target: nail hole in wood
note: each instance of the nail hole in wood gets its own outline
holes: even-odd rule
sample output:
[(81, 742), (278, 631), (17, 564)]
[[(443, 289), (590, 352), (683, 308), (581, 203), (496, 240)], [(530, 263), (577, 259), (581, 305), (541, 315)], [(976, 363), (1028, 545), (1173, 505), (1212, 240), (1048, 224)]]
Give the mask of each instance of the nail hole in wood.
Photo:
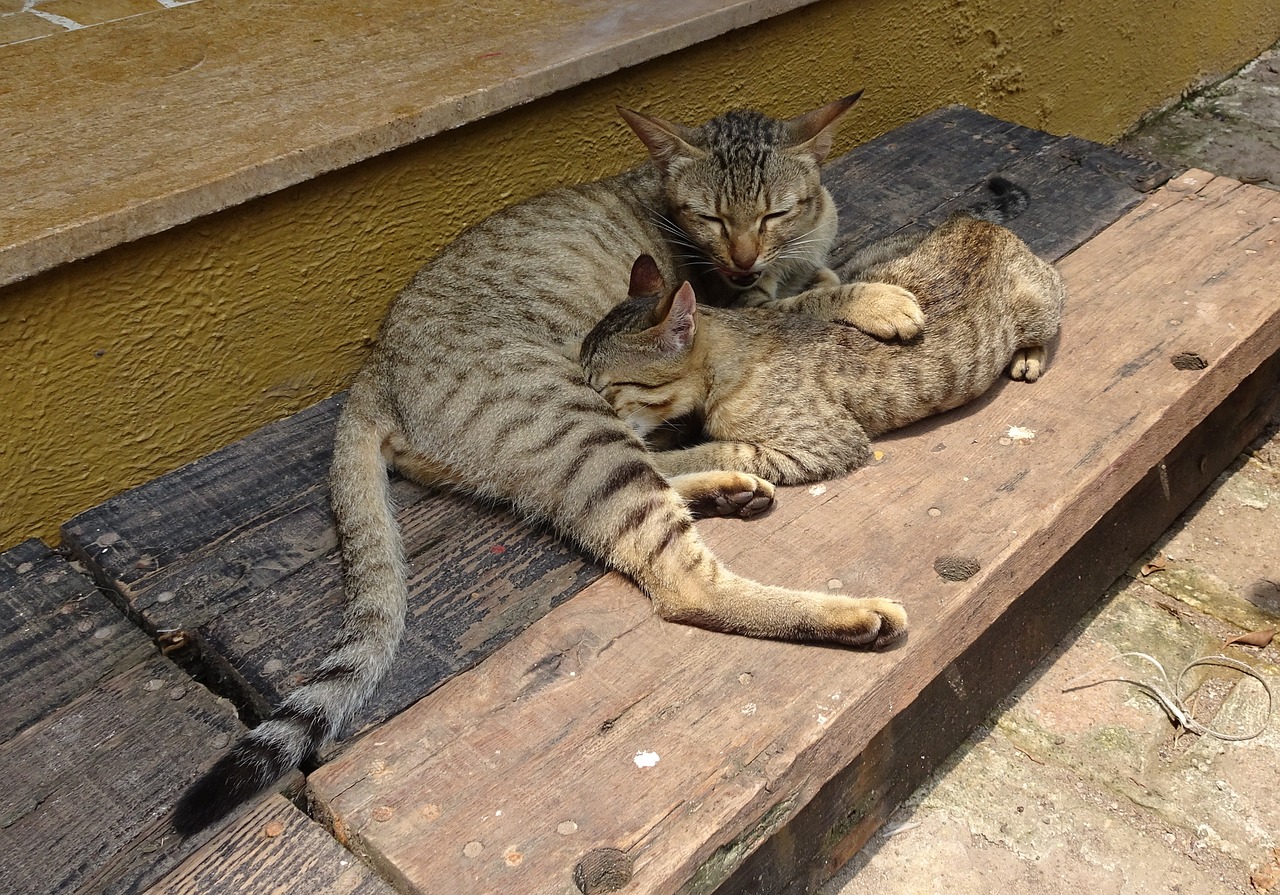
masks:
[(630, 882), (633, 872), (633, 861), (625, 852), (615, 848), (604, 847), (591, 850), (578, 862), (573, 873), (574, 882), (582, 895), (594, 895), (618, 891)]
[(947, 555), (938, 557), (934, 563), (934, 569), (939, 576), (948, 581), (965, 581), (980, 571), (981, 565), (975, 557)]
[(1208, 366), (1208, 362), (1201, 356), (1193, 352), (1182, 352), (1172, 357), (1172, 363), (1175, 368), (1179, 370), (1200, 370), (1204, 369)]

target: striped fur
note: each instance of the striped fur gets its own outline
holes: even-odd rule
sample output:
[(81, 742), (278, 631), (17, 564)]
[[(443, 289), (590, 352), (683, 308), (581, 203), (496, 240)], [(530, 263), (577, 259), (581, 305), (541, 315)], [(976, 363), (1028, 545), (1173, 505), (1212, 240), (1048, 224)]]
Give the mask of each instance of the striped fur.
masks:
[[(984, 392), (1004, 370), (1014, 379), (1034, 382), (1044, 370), (1047, 343), (1056, 335), (1065, 292), (1060, 276), (1011, 232), (995, 224), (961, 214), (929, 233), (892, 238), (870, 247), (852, 260), (850, 276), (871, 290), (888, 286), (910, 290), (929, 317), (920, 336), (910, 343), (881, 342), (848, 327), (801, 315), (753, 309), (698, 308), (689, 283), (672, 293), (655, 294), (656, 268), (644, 275), (647, 259), (639, 259), (632, 277), (633, 297), (608, 313), (585, 339), (580, 356), (588, 380), (642, 438), (679, 414), (700, 414), (709, 442), (654, 454), (657, 469), (688, 487), (709, 484), (728, 471), (756, 476), (777, 484), (799, 484), (842, 474), (862, 465), (871, 451), (868, 438), (962, 404)], [(1025, 205), (1025, 194), (1019, 190), (982, 213)]]
[(808, 283), (834, 280), (823, 264), (835, 229), (835, 207), (817, 179), (836, 122), (856, 96), (784, 123), (750, 112), (731, 112), (697, 129), (629, 112), (623, 113), (651, 151), (651, 162), (612, 179), (557, 190), (501, 211), (463, 234), (416, 276), (394, 301), (381, 327), (378, 342), (353, 385), (339, 424), (332, 468), (333, 506), (340, 530), (348, 603), (340, 644), (317, 673), (183, 796), (175, 815), (175, 827), (189, 835), (270, 785), (341, 728), (386, 673), (402, 633), (406, 595), (401, 540), (387, 501), (387, 465), (426, 484), (446, 484), (504, 502), (552, 526), (643, 588), (663, 618), (753, 636), (883, 647), (905, 633), (905, 613), (895, 602), (768, 587), (733, 575), (705, 548), (693, 524), (694, 511), (750, 515), (769, 503), (773, 487), (751, 476), (731, 475), (713, 488), (664, 479), (643, 443), (585, 381), (576, 354), (584, 334), (623, 294), (632, 258), (650, 254), (665, 276), (691, 279), (728, 300), (762, 301), (793, 296)]

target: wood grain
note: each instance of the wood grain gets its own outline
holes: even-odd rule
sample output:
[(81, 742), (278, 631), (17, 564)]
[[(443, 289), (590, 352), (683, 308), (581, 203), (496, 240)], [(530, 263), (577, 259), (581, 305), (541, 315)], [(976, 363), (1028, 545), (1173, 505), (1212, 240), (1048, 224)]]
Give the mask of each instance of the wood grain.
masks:
[(0, 680), (4, 681), (5, 698), (0, 703), (0, 742), (4, 742), (105, 679), (154, 655), (154, 646), (97, 589), (92, 582), (38, 540), (30, 540), (0, 555)]
[[(340, 395), (77, 517), (63, 527), (63, 538), (102, 584), (118, 594), (132, 616), (150, 633), (182, 631), (195, 651), (182, 659), (251, 717), (262, 717), (281, 695), (314, 669), (331, 646), (341, 616), (342, 593), (325, 477)], [(860, 240), (935, 221), (979, 194), (990, 174), (1004, 171), (1032, 190), (1033, 207), (1014, 223), (1052, 252), (1068, 250), (1142, 199), (1143, 190), (1168, 176), (1160, 167), (1126, 158), (1097, 145), (1046, 135), (958, 106), (944, 109), (856, 149), (830, 165), (824, 175), (838, 198), (846, 237)], [(412, 566), (410, 622), (396, 669), (353, 725), (354, 730), (384, 720), (495, 650), (536, 619), (601, 576), (603, 570), (563, 543), (504, 511), (397, 482), (393, 489)]]
[(175, 864), (188, 850), (166, 827), (166, 816), (180, 792), (206, 768), (242, 729), (230, 705), (214, 699), (165, 658), (156, 656), (107, 679), (0, 745), (0, 771), (9, 786), (0, 821), (0, 848), (6, 856), (6, 883), (14, 893), (111, 892), (134, 890)]
[[(777, 511), (749, 525), (717, 520), (701, 526), (710, 544), (738, 571), (775, 583), (900, 597), (912, 613), (913, 631), (903, 647), (881, 655), (738, 639), (660, 623), (641, 596), (616, 576), (606, 576), (540, 620), (496, 654), (369, 734), (308, 780), (312, 797), (343, 837), (401, 878), (409, 891), (563, 892), (580, 857), (597, 847), (619, 847), (634, 858), (633, 892), (707, 892), (729, 879), (745, 858), (801, 812), (907, 708), (927, 694), (997, 621), (1014, 610), (1032, 618), (1049, 595), (1034, 587), (1280, 347), (1280, 313), (1273, 296), (1280, 273), (1280, 195), (1191, 171), (1155, 194), (1060, 263), (1070, 291), (1066, 321), (1047, 376), (1034, 386), (1005, 383), (980, 402), (880, 441), (885, 460), (816, 493), (786, 488)], [(872, 818), (891, 781), (874, 764), (857, 777), (864, 815)], [(944, 553), (974, 557), (982, 569), (965, 583), (942, 581), (932, 567)], [(1191, 350), (1209, 362), (1203, 370), (1175, 369), (1171, 358)], [(1169, 486), (1166, 512), (1180, 510), (1191, 494)], [(1002, 642), (983, 642), (984, 655), (999, 664)], [(1034, 431), (1032, 441), (1008, 438), (1012, 425)], [(1134, 545), (1115, 537), (1107, 548), (1130, 552)], [(954, 686), (987, 686), (980, 677)]]
[(219, 833), (153, 887), (147, 889), (144, 895), (235, 895), (296, 892), (308, 895), (391, 895), (393, 890), (335, 841), (328, 832), (278, 794), (264, 800)]

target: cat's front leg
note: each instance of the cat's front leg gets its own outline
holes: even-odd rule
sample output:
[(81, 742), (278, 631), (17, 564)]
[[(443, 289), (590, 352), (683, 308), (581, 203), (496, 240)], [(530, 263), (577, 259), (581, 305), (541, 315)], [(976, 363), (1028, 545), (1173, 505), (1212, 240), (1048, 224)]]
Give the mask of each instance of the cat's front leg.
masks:
[(818, 286), (792, 297), (760, 302), (761, 306), (791, 313), (801, 313), (820, 319), (852, 326), (879, 339), (912, 339), (920, 333), (926, 318), (913, 293), (895, 285), (877, 282), (860, 283), (835, 286)]
[(856, 425), (810, 442), (782, 437), (754, 442), (732, 441), (710, 441), (692, 447), (652, 454), (654, 464), (670, 482), (676, 476), (716, 470), (739, 471), (781, 485), (803, 484), (842, 475), (864, 464), (870, 453), (869, 443), (861, 428)]
[(892, 339), (909, 340), (919, 335), (925, 323), (925, 316), (914, 294), (908, 290), (888, 283), (872, 282), (851, 284), (842, 287), (843, 301), (831, 320), (853, 326), (875, 337), (886, 340)]

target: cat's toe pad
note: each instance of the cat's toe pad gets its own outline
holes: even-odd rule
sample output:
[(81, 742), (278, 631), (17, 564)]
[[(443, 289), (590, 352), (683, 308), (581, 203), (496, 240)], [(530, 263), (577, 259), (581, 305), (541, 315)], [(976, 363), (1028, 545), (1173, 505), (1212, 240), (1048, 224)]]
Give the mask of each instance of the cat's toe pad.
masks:
[(748, 519), (768, 511), (773, 506), (775, 489), (773, 485), (765, 480), (746, 473), (725, 471), (701, 474), (696, 488), (683, 487), (685, 499), (692, 513), (697, 517), (725, 516)]
[(922, 331), (925, 321), (925, 316), (914, 294), (906, 289), (886, 283), (869, 283), (848, 287), (850, 297), (838, 313), (837, 321), (852, 326), (880, 339), (912, 339)]

